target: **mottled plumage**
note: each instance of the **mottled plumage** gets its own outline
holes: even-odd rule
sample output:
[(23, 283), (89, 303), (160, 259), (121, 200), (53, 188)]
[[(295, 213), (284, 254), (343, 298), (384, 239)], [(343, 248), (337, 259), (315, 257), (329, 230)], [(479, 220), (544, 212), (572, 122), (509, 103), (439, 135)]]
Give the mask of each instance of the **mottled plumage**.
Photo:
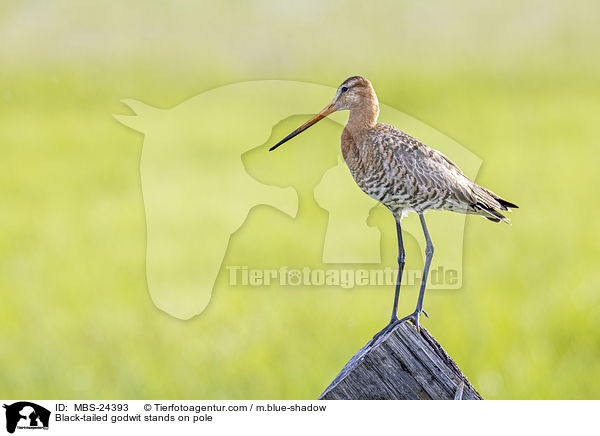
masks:
[(342, 133), (342, 154), (355, 181), (364, 192), (384, 205), (398, 217), (410, 211), (423, 212), (430, 209), (443, 210), (481, 215), (495, 222), (506, 219), (498, 210), (504, 211), (516, 206), (469, 179), (456, 165), (440, 152), (431, 148), (414, 138), (390, 125), (379, 123), (354, 135), (347, 130)]

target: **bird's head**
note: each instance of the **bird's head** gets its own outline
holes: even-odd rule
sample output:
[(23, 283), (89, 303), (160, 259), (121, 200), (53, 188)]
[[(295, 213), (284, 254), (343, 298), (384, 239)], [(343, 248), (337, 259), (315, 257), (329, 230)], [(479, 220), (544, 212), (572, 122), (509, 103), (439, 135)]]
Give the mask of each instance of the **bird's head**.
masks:
[(360, 106), (374, 98), (375, 94), (370, 81), (363, 77), (359, 76), (352, 76), (344, 81), (338, 88), (335, 96), (329, 106), (333, 106), (333, 111), (344, 110), (350, 110)]
[(271, 151), (299, 134), (330, 114), (337, 111), (344, 110), (350, 110), (361, 107), (366, 104), (376, 104), (378, 111), (377, 98), (370, 81), (363, 77), (359, 76), (352, 76), (347, 79), (339, 86), (333, 99), (327, 106), (312, 118), (292, 132), (268, 150)]

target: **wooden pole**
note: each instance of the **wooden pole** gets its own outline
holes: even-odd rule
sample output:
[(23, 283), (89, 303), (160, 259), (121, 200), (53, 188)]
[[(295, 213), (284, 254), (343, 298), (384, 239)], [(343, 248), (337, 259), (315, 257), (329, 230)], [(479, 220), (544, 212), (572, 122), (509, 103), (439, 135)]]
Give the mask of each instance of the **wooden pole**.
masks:
[(481, 396), (469, 382), (456, 364), (427, 330), (421, 327), (419, 334), (412, 323), (405, 321), (372, 344), (368, 344), (356, 353), (318, 399), (467, 399), (482, 400)]

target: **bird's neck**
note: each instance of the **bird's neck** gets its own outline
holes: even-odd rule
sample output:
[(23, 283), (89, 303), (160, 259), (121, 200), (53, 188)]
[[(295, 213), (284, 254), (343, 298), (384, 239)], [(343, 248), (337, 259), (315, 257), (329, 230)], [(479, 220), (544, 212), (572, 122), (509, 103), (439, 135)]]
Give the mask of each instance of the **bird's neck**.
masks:
[(346, 128), (350, 134), (355, 137), (364, 131), (373, 127), (376, 125), (379, 112), (379, 106), (377, 98), (374, 93), (368, 99), (364, 99), (361, 104), (352, 108), (350, 112)]

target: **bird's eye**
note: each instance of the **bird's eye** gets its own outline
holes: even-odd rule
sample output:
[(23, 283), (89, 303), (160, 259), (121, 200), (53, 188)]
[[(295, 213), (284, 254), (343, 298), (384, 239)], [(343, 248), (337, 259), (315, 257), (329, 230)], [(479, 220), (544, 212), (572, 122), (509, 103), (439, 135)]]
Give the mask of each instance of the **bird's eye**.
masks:
[(341, 88), (341, 92), (345, 92), (349, 89), (348, 88), (344, 86), (344, 87)]

